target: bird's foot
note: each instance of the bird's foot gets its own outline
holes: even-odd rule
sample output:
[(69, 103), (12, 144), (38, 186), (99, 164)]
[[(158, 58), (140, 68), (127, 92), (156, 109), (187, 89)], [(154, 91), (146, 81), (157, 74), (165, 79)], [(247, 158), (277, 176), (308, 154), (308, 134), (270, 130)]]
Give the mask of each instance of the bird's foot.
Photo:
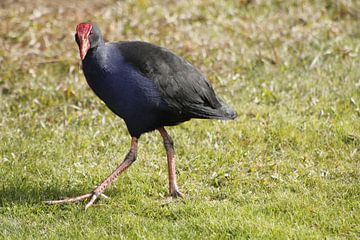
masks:
[(182, 193), (176, 189), (172, 190), (170, 194), (172, 198), (183, 198), (184, 197)]
[(80, 196), (69, 198), (62, 199), (58, 200), (44, 201), (45, 203), (50, 204), (63, 204), (74, 203), (86, 200), (86, 199), (90, 199), (90, 201), (86, 204), (85, 209), (85, 210), (91, 206), (99, 196), (103, 196), (105, 198), (109, 198), (109, 197), (102, 193), (98, 193), (94, 192), (93, 193), (85, 194)]

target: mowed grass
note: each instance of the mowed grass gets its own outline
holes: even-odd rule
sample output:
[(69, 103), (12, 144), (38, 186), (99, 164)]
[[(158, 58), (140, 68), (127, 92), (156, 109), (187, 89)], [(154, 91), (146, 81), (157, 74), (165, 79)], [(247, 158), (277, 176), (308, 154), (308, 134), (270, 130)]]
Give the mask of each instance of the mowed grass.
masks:
[[(3, 1), (0, 7), (0, 239), (94, 239), (98, 238), (143, 239), (325, 239), (356, 239), (360, 237), (360, 47), (360, 5), (358, 1), (162, 1), (93, 1), (78, 3), (66, 0), (60, 3), (39, 0), (35, 1)], [(108, 175), (123, 159), (130, 145), (130, 137), (123, 122), (108, 110), (87, 86), (80, 67), (77, 47), (73, 39), (76, 23), (89, 20), (97, 21), (107, 40), (145, 40), (164, 46), (189, 60), (207, 75), (219, 95), (237, 110), (239, 117), (234, 121), (193, 120), (168, 130), (175, 141), (179, 189), (185, 194), (185, 199), (172, 201), (168, 200), (166, 158), (161, 139), (157, 132), (147, 133), (140, 138), (138, 160), (105, 192), (111, 199), (102, 198), (92, 207), (84, 212), (84, 203), (69, 205), (45, 205), (43, 201), (88, 193)]]

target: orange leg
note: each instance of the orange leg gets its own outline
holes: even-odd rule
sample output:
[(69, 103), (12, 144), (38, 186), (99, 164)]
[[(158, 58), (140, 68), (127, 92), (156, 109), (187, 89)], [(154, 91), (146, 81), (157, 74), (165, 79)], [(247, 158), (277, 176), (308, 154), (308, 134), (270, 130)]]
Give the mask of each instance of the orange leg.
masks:
[(85, 209), (86, 209), (91, 206), (100, 195), (104, 195), (101, 193), (124, 171), (136, 160), (137, 152), (137, 144), (138, 140), (136, 137), (132, 137), (130, 150), (126, 156), (123, 162), (104, 180), (99, 186), (94, 189), (92, 193), (82, 195), (77, 197), (69, 198), (61, 200), (48, 201), (45, 203), (54, 204), (59, 204), (76, 202), (91, 198), (89, 202), (86, 204)]
[(163, 139), (165, 150), (166, 148), (168, 167), (169, 188), (170, 195), (175, 198), (178, 197), (183, 197), (182, 193), (178, 191), (176, 180), (175, 162), (174, 157), (175, 153), (173, 145), (173, 141), (167, 132), (164, 127), (162, 127), (158, 129)]

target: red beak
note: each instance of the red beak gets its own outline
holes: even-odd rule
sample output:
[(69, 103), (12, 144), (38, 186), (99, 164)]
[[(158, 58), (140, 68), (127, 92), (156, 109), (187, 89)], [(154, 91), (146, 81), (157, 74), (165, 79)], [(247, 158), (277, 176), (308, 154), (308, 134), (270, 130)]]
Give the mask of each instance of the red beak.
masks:
[(81, 23), (77, 25), (76, 30), (77, 35), (79, 40), (79, 48), (81, 60), (85, 60), (84, 59), (87, 53), (91, 46), (90, 43), (89, 39), (89, 35), (91, 31), (92, 27), (92, 25), (87, 23)]
[(88, 38), (80, 37), (79, 36), (80, 42), (80, 46), (79, 48), (81, 60), (84, 60), (85, 56), (86, 56), (87, 52), (90, 48), (90, 43)]

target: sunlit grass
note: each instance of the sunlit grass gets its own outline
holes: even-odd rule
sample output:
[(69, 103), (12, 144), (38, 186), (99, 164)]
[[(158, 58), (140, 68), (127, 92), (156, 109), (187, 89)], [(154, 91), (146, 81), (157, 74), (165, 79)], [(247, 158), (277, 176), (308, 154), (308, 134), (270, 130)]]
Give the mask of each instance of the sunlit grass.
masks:
[[(104, 1), (81, 2), (65, 1), (61, 4), (43, 0), (13, 3), (9, 1), (0, 4), (0, 134), (0, 236), (5, 239), (94, 238), (194, 239), (255, 238), (275, 239), (292, 238), (308, 239), (339, 238), (355, 239), (360, 237), (360, 171), (360, 70), (359, 66), (360, 34), (360, 4), (356, 1), (179, 1), (130, 1), (126, 2)], [(78, 22), (88, 20), (98, 21), (106, 40), (145, 40), (164, 46), (189, 60), (206, 74), (219, 94), (237, 110), (239, 117), (230, 122), (194, 120), (169, 129), (176, 146), (178, 183), (186, 199), (169, 202), (167, 198), (167, 183), (166, 158), (161, 139), (157, 131), (140, 137), (138, 161), (105, 192), (111, 199), (102, 199), (85, 213), (83, 204), (60, 206), (47, 206), (41, 201), (86, 193), (90, 191), (121, 162), (129, 147), (130, 139), (122, 120), (113, 115), (88, 88), (81, 71), (77, 47), (73, 39), (74, 29)]]

